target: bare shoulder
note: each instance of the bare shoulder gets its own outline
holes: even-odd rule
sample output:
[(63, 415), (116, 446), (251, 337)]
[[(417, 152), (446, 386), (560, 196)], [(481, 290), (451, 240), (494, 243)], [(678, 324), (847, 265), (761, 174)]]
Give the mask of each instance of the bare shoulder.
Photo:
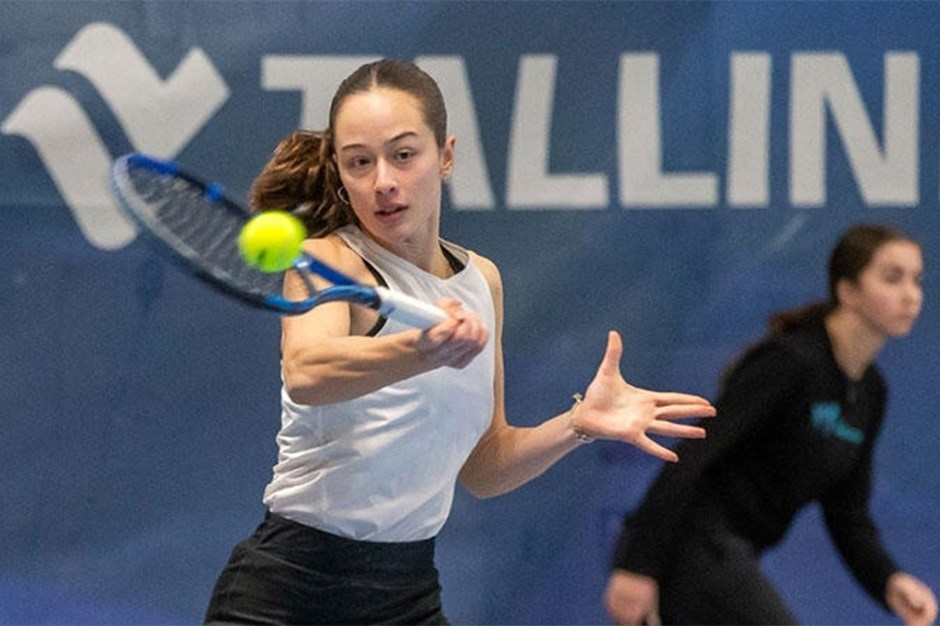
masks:
[(304, 250), (323, 262), (349, 275), (360, 282), (373, 282), (362, 258), (354, 251), (337, 234), (333, 233), (321, 238), (308, 239), (304, 243)]
[(468, 251), (473, 263), (484, 275), (489, 283), (501, 283), (501, 278), (500, 273), (497, 265), (491, 260), (473, 251)]
[(501, 298), (502, 294), (502, 282), (500, 272), (498, 266), (491, 260), (473, 251), (469, 251), (470, 257), (474, 265), (480, 270), (488, 284), (495, 297)]
[(323, 237), (307, 239), (303, 244), (304, 250), (322, 260), (329, 263), (338, 263), (347, 258), (350, 254), (354, 254), (339, 236), (334, 233)]

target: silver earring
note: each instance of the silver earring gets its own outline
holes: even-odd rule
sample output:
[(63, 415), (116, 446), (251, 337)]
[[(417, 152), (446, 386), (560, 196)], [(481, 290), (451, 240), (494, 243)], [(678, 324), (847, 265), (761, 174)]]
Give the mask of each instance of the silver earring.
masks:
[(336, 194), (342, 203), (348, 205), (350, 204), (348, 196), (348, 192), (346, 191), (344, 186), (342, 186), (337, 190)]

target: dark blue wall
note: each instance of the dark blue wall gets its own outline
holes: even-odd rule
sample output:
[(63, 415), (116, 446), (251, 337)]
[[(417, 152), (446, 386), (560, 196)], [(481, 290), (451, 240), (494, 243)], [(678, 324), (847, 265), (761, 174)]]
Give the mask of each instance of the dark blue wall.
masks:
[[(240, 198), (280, 137), (296, 127), (325, 121), (322, 98), (336, 85), (325, 69), (345, 57), (394, 56), (420, 60), (447, 85), (461, 163), (445, 200), (444, 235), (488, 256), (501, 265), (506, 288), (505, 342), (509, 417), (512, 424), (535, 424), (567, 407), (571, 393), (584, 388), (602, 355), (607, 328), (624, 334), (624, 373), (636, 385), (714, 395), (718, 371), (741, 347), (759, 336), (769, 312), (823, 295), (825, 257), (838, 234), (850, 223), (871, 219), (901, 225), (922, 239), (927, 264), (925, 312), (910, 338), (889, 346), (880, 361), (892, 390), (887, 426), (878, 448), (874, 512), (899, 562), (936, 588), (940, 583), (940, 480), (936, 460), (940, 311), (935, 305), (940, 229), (940, 119), (939, 6), (928, 3), (542, 2), (11, 2), (0, 3), (0, 417), (0, 492), (5, 497), (0, 518), (0, 621), (7, 623), (196, 623), (228, 550), (261, 519), (260, 497), (274, 461), (278, 410), (278, 319), (230, 302), (160, 261), (123, 220), (103, 187), (107, 161), (132, 149), (169, 156), (224, 183)], [(601, 602), (609, 554), (623, 512), (634, 506), (660, 465), (630, 448), (601, 442), (574, 452), (540, 479), (505, 497), (478, 502), (461, 489), (438, 546), (447, 612), (455, 623), (607, 623)], [(871, 624), (893, 621), (854, 587), (810, 509), (766, 564), (799, 616), (808, 623)], [(668, 190), (667, 172), (704, 186), (681, 199)], [(310, 69), (305, 88), (284, 85)], [(728, 157), (741, 144), (753, 149), (741, 159)], [(749, 79), (733, 72), (739, 62), (750, 68)], [(630, 130), (645, 109), (656, 114)]]

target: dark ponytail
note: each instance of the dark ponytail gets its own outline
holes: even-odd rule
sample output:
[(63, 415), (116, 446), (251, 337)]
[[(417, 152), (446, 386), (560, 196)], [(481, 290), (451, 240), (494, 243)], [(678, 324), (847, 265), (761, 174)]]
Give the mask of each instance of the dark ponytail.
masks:
[(339, 177), (331, 157), (332, 149), (328, 132), (307, 131), (299, 130), (283, 139), (275, 149), (272, 157), (252, 184), (249, 201), (253, 209), (258, 211), (285, 210), (293, 212), (303, 220), (311, 237), (318, 237), (333, 231), (353, 221), (352, 211), (339, 195)]

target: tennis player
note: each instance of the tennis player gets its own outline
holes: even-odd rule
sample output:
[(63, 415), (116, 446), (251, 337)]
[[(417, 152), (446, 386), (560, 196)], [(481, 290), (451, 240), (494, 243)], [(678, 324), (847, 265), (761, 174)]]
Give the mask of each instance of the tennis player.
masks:
[[(678, 457), (648, 436), (703, 437), (703, 428), (673, 421), (715, 414), (708, 400), (688, 394), (650, 392), (629, 385), (620, 375), (621, 339), (611, 331), (602, 361), (582, 400), (534, 428), (509, 427), (504, 409), (503, 357), (501, 352), (502, 284), (494, 263), (440, 237), (442, 182), (453, 170), (455, 138), (446, 134), (445, 104), (434, 80), (411, 63), (387, 59), (362, 66), (341, 84), (332, 102), (326, 131), (296, 133), (283, 141), (253, 187), (252, 204), (260, 210), (300, 206), (313, 238), (304, 244), (310, 252), (361, 282), (384, 286), (440, 305), (450, 319), (421, 332), (362, 308), (334, 302), (282, 321), (282, 426), (278, 436), (279, 456), (263, 498), (269, 513), (251, 537), (235, 547), (213, 593), (205, 621), (298, 624), (444, 623), (433, 541), (449, 514), (457, 478), (474, 494), (483, 498), (508, 492), (534, 478), (589, 438), (622, 440), (669, 462)], [(284, 289), (298, 291), (302, 287), (288, 282)]]
[(886, 385), (873, 361), (888, 340), (907, 335), (922, 309), (922, 258), (920, 246), (897, 229), (881, 225), (857, 225), (844, 233), (829, 257), (829, 300), (771, 316), (768, 338), (745, 352), (726, 376), (716, 406), (721, 416), (710, 429), (707, 445), (684, 441), (679, 447), (684, 463), (663, 469), (637, 511), (627, 519), (615, 553), (615, 568), (609, 579), (604, 602), (617, 624), (794, 624), (798, 622), (760, 566), (761, 553), (779, 542), (800, 510), (813, 501), (821, 504), (827, 528), (847, 567), (870, 596), (909, 625), (934, 623), (938, 609), (934, 594), (923, 582), (899, 569), (884, 547), (869, 513), (872, 478), (872, 455), (885, 411)]

